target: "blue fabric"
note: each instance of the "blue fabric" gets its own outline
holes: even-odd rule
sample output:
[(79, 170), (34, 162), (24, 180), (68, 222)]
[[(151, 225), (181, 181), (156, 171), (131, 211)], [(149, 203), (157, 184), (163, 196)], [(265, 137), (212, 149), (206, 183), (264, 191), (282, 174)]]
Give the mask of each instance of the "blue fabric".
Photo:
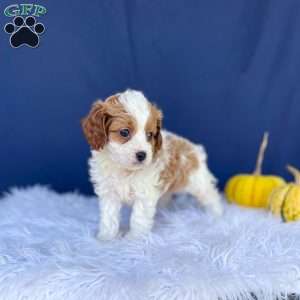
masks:
[(165, 114), (164, 127), (205, 145), (208, 151), (210, 167), (221, 180), (221, 185), (231, 175), (237, 172), (249, 172), (253, 169), (258, 146), (264, 130), (269, 130), (271, 135), (264, 166), (265, 173), (286, 174), (284, 167), (287, 162), (300, 167), (300, 141), (299, 137), (300, 109), (300, 2), (296, 0), (230, 0), (224, 1), (210, 0), (170, 1), (118, 0), (28, 1), (46, 6), (48, 13), (38, 18), (46, 27), (38, 48), (34, 49), (24, 46), (14, 50), (9, 44), (9, 35), (2, 30), (3, 26), (12, 20), (1, 12), (15, 1), (1, 0), (0, 31), (0, 102), (0, 192), (13, 185), (25, 185), (37, 183), (49, 184), (59, 190), (79, 189), (84, 192), (92, 191), (88, 181), (86, 160), (89, 154), (89, 149), (83, 137), (79, 123), (80, 118), (86, 114), (93, 101), (129, 87), (143, 90), (147, 96), (161, 107)]

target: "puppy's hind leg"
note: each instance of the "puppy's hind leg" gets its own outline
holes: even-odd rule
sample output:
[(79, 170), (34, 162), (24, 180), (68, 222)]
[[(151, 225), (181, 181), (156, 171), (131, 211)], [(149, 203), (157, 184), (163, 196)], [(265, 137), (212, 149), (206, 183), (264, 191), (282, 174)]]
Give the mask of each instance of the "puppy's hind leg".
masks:
[(186, 190), (190, 194), (195, 197), (199, 204), (210, 210), (215, 216), (221, 216), (223, 213), (223, 208), (221, 198), (222, 198), (216, 186), (217, 181), (208, 169), (206, 164), (202, 164), (198, 170), (191, 174), (190, 180)]

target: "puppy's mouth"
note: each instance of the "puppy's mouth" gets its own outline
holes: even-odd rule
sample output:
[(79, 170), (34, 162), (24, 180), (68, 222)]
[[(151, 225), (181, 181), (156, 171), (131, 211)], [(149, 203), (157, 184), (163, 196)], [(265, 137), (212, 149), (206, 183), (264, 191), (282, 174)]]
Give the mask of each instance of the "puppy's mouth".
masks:
[(140, 166), (145, 164), (147, 162), (145, 161), (135, 161), (134, 160), (133, 165)]
[(147, 161), (146, 160), (139, 162), (141, 161), (135, 161), (137, 160), (133, 161), (129, 166), (126, 167), (130, 170), (139, 170), (141, 169), (147, 165)]
[(133, 161), (132, 167), (136, 169), (139, 169), (146, 165), (146, 163), (144, 160), (143, 162), (135, 161), (134, 163)]

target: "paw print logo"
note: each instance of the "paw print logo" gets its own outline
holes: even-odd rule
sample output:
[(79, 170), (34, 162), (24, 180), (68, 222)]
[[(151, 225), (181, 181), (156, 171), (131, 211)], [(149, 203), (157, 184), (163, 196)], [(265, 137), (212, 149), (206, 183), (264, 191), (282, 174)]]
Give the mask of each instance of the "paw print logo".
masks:
[(14, 18), (12, 23), (7, 23), (4, 28), (6, 33), (11, 34), (10, 39), (10, 43), (13, 48), (17, 48), (23, 45), (26, 45), (30, 47), (34, 48), (38, 47), (39, 43), (40, 36), (45, 30), (45, 26), (41, 23), (36, 23), (34, 16), (28, 16), (24, 21), (24, 17), (18, 16)]

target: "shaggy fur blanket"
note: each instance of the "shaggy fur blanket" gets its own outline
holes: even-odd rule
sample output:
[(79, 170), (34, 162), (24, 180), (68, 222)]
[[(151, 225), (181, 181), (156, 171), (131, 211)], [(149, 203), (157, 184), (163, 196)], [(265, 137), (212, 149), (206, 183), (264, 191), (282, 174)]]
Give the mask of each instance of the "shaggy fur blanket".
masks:
[[(123, 300), (162, 299), (166, 300), (263, 299), (285, 299), (289, 293), (300, 293), (300, 223), (284, 224), (266, 212), (240, 208), (233, 205), (226, 205), (225, 216), (217, 220), (199, 208), (186, 196), (180, 198), (169, 208), (158, 211), (154, 232), (136, 240), (121, 239), (109, 242), (100, 242), (95, 239), (98, 221), (98, 207), (96, 198), (83, 196), (76, 193), (58, 194), (44, 187), (37, 187), (22, 189), (14, 189), (0, 200), (0, 300), (34, 300), (39, 299), (70, 300)], [(127, 226), (128, 210), (124, 210), (123, 227)]]

